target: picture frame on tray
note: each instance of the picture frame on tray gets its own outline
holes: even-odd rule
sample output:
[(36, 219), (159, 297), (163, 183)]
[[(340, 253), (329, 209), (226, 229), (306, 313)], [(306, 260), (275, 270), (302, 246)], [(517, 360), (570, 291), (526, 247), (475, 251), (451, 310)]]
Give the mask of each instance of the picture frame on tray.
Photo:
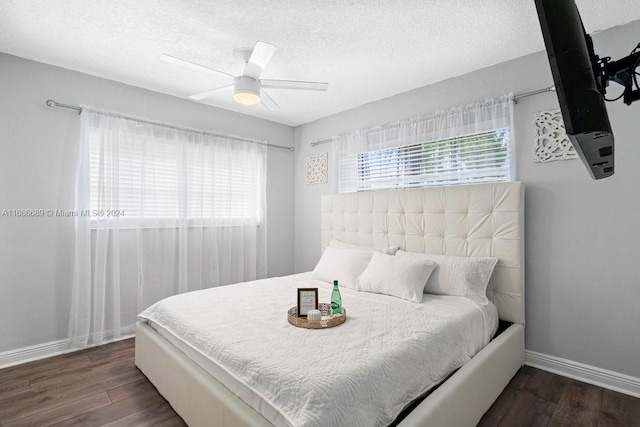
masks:
[(297, 288), (297, 309), (298, 317), (306, 318), (309, 311), (318, 309), (318, 288)]

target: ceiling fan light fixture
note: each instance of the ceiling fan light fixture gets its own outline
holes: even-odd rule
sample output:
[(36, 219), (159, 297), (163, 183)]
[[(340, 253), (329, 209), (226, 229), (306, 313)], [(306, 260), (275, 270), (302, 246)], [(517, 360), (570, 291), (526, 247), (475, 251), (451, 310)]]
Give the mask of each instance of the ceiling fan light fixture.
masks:
[(244, 90), (236, 90), (234, 96), (234, 100), (240, 104), (245, 105), (254, 105), (260, 102), (260, 98), (259, 94), (254, 91), (248, 90)]
[(260, 84), (256, 79), (245, 76), (240, 76), (235, 78), (234, 83), (234, 100), (240, 104), (245, 105), (254, 105), (260, 102)]

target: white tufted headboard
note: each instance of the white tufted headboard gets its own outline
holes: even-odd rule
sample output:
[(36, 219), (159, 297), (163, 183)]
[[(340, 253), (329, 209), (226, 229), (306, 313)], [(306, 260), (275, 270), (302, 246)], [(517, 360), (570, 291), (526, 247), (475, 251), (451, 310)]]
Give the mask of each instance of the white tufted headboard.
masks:
[(524, 324), (524, 187), (521, 182), (487, 184), (325, 195), (322, 199), (321, 240), (323, 250), (333, 238), (361, 246), (378, 247), (397, 245), (408, 251), (457, 256), (494, 256), (500, 258), (487, 288), (487, 297), (494, 302), (502, 320)]

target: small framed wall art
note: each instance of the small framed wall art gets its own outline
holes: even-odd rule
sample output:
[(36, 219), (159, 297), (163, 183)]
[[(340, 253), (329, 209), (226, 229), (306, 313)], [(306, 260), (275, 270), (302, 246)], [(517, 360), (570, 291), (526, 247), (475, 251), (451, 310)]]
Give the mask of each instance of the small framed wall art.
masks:
[(328, 175), (327, 171), (328, 167), (328, 152), (324, 153), (307, 157), (307, 185), (317, 184), (328, 183)]
[(318, 288), (297, 288), (297, 307), (298, 317), (302, 317), (306, 318), (309, 311), (318, 309)]

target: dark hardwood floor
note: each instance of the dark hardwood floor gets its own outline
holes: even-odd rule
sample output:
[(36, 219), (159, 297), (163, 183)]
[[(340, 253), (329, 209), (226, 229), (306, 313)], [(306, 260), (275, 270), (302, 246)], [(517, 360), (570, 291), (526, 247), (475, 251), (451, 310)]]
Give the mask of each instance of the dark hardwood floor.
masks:
[[(0, 370), (0, 426), (185, 426), (183, 422), (134, 364), (134, 340), (130, 339), (94, 348)], [(532, 426), (573, 426), (615, 427), (640, 426), (640, 399), (635, 398), (528, 367), (523, 367), (478, 424), (482, 427), (491, 426), (521, 427)]]
[(161, 426), (184, 426), (184, 423), (134, 364), (134, 339), (129, 339), (98, 347), (25, 364), (0, 370), (0, 426), (6, 426)]
[(529, 367), (524, 365), (480, 421), (479, 427), (497, 426), (502, 427), (552, 426), (601, 427), (633, 427), (640, 426), (640, 399)]

